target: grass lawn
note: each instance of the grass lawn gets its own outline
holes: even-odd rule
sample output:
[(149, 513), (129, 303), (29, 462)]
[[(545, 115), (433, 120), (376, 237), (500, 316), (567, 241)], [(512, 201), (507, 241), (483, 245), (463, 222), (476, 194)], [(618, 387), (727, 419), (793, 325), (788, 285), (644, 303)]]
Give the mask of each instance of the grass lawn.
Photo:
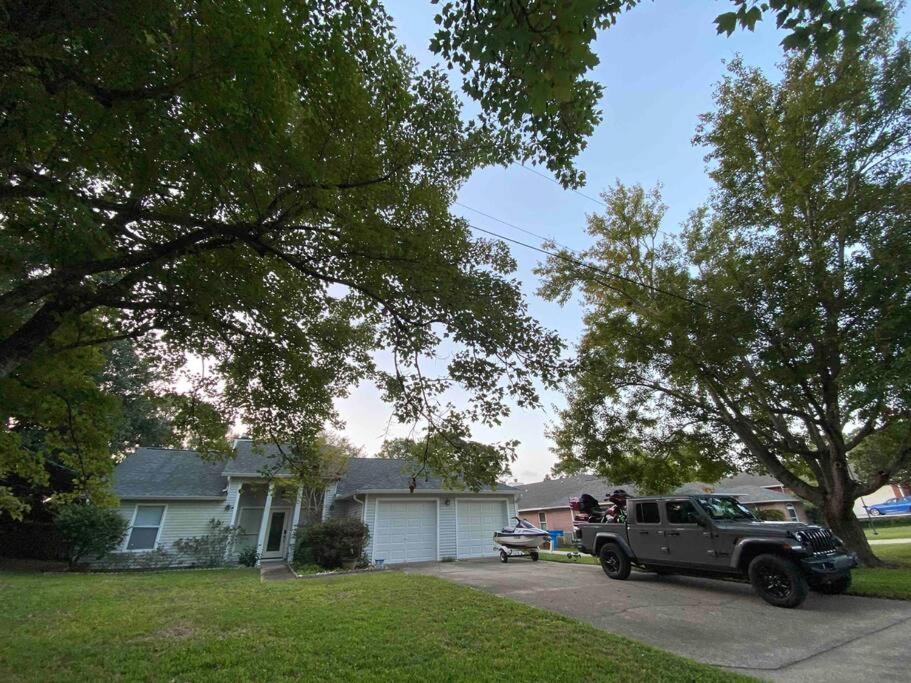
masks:
[(591, 555), (583, 554), (579, 557), (570, 557), (559, 553), (541, 552), (538, 554), (542, 560), (576, 564), (581, 564), (600, 565), (599, 560)]
[(504, 653), (535, 653), (535, 666), (547, 666), (547, 678), (555, 680), (664, 680), (713, 681), (746, 679), (598, 630), (563, 617), (430, 577), (409, 575), (392, 571), (356, 576), (261, 583), (257, 572), (248, 569), (127, 574), (49, 575), (0, 573), (0, 596), (4, 623), (0, 633), (0, 680), (244, 680), (507, 680), (522, 674)]
[(911, 538), (911, 525), (896, 526), (880, 528), (876, 528), (878, 534), (874, 535), (872, 530), (865, 528), (865, 534), (869, 540), (882, 540), (902, 538)]
[(856, 595), (860, 595), (911, 600), (911, 544), (873, 546), (874, 553), (884, 560), (900, 565), (902, 568), (890, 569), (873, 569), (859, 568), (852, 571), (853, 579), (852, 586), (849, 592)]

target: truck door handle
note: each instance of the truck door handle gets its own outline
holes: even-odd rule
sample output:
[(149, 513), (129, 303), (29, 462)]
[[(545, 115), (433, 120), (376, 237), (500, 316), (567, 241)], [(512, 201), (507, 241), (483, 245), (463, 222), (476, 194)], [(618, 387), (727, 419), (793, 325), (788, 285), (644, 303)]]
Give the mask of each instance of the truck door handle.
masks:
[(679, 536), (680, 534), (680, 532), (676, 531), (669, 531), (665, 533), (667, 534), (665, 535), (672, 536)]
[(641, 530), (639, 531), (640, 535), (647, 535), (650, 533), (646, 530)]

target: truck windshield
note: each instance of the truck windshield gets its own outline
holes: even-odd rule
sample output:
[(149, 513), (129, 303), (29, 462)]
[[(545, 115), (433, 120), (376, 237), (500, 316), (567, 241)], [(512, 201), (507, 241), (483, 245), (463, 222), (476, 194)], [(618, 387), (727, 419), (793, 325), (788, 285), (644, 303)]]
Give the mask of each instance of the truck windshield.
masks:
[(697, 502), (704, 511), (714, 520), (757, 520), (753, 513), (734, 498), (714, 496), (701, 496), (696, 498)]

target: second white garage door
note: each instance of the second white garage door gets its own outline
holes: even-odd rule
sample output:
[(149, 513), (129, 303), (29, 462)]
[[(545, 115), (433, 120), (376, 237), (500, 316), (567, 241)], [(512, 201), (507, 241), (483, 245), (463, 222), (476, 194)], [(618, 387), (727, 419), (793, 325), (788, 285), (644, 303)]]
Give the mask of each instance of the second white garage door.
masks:
[(493, 541), (493, 533), (504, 527), (508, 523), (505, 499), (495, 501), (459, 501), (457, 511), (457, 555), (460, 559), (495, 555), (498, 551)]
[(410, 562), (437, 561), (437, 503), (433, 501), (385, 501), (379, 500), (377, 504), (375, 525), (372, 531), (374, 537), (373, 560), (382, 559), (388, 564)]

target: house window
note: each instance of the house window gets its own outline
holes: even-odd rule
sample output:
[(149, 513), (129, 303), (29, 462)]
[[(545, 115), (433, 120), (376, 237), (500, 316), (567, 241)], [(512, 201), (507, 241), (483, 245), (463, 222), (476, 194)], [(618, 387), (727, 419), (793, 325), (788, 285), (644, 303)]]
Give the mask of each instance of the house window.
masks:
[(250, 547), (256, 547), (263, 516), (264, 508), (260, 507), (245, 507), (240, 510), (238, 527), (240, 528), (237, 546), (240, 550)]
[(127, 545), (127, 550), (150, 550), (156, 547), (165, 508), (163, 505), (137, 505)]
[(660, 524), (660, 517), (657, 502), (644, 502), (636, 504), (636, 522), (642, 524)]
[(543, 530), (547, 530), (547, 526), (546, 513), (542, 511), (538, 513), (539, 528)]
[(791, 521), (800, 521), (795, 506), (789, 503), (786, 507), (788, 515)]

